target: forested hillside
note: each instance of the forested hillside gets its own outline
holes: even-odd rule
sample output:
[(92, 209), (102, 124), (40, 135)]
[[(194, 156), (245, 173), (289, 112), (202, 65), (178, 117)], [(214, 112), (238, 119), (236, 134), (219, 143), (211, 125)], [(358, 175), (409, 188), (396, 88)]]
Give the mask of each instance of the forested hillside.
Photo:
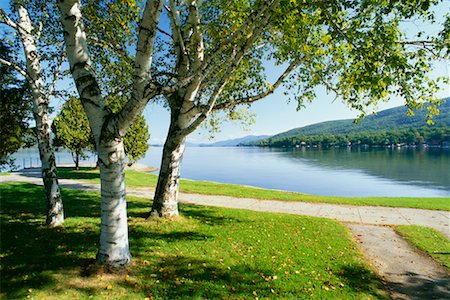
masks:
[(433, 117), (434, 125), (427, 125), (426, 109), (416, 111), (414, 116), (407, 116), (407, 108), (403, 107), (398, 107), (378, 112), (379, 113), (367, 117), (360, 122), (355, 124), (352, 119), (332, 121), (324, 122), (290, 130), (256, 142), (245, 145), (284, 147), (303, 145), (340, 146), (351, 144), (381, 145), (402, 143), (411, 144), (425, 143), (436, 144), (441, 144), (450, 140), (449, 134), (450, 118), (450, 98), (446, 98), (440, 109), (440, 115)]

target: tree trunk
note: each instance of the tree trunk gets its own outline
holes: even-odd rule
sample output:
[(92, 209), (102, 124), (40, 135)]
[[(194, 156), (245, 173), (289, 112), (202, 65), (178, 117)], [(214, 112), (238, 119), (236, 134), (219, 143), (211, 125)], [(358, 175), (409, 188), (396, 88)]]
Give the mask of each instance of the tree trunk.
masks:
[(75, 165), (75, 168), (78, 172), (79, 168), (79, 160), (80, 154), (77, 152), (73, 153), (76, 155), (73, 157)]
[(131, 255), (129, 250), (126, 200), (125, 177), (124, 169), (125, 167), (125, 155), (123, 145), (123, 141), (117, 140), (108, 142), (100, 141), (98, 149), (101, 183), (101, 218), (100, 245), (96, 262), (107, 267), (118, 268), (126, 267), (131, 262)]
[(35, 117), (37, 128), (38, 145), (41, 162), (41, 169), (46, 199), (46, 224), (50, 226), (60, 226), (64, 221), (64, 215), (63, 204), (58, 183), (56, 165), (54, 151), (51, 142), (50, 129), (49, 123), (43, 122), (43, 119), (48, 119), (48, 113), (47, 118), (43, 118), (35, 113)]
[(31, 21), (27, 11), (23, 6), (16, 6), (19, 17), (19, 33), (22, 40), (25, 57), (26, 58), (27, 80), (30, 85), (33, 98), (33, 114), (35, 119), (38, 145), (42, 167), (42, 175), (46, 197), (47, 211), (46, 225), (57, 226), (62, 224), (64, 220), (63, 206), (57, 176), (55, 158), (54, 152), (51, 141), (49, 106), (50, 99), (50, 95), (46, 96), (42, 72), (40, 57), (36, 47), (36, 43), (32, 32), (33, 30)]
[(172, 123), (166, 141), (164, 145), (161, 165), (154, 199), (151, 211), (149, 217), (173, 217), (179, 215), (178, 208), (178, 195), (181, 163), (185, 148), (185, 137), (177, 137), (173, 128), (173, 124)]

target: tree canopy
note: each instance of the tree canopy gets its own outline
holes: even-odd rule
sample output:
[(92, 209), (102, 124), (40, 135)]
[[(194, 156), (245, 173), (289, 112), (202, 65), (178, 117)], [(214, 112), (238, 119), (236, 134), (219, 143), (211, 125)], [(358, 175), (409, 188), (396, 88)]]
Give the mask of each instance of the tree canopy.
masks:
[(60, 113), (55, 117), (52, 126), (52, 130), (55, 136), (54, 141), (55, 146), (62, 146), (70, 150), (72, 153), (76, 169), (79, 170), (79, 159), (85, 157), (85, 150), (89, 149), (94, 150), (94, 141), (87, 117), (82, 107), (80, 100), (75, 97), (70, 97), (68, 101), (65, 102)]
[[(31, 117), (31, 105), (25, 82), (16, 77), (12, 68), (0, 63), (0, 134), (2, 141), (0, 144), (0, 166), (14, 167), (14, 160), (10, 155), (29, 143), (32, 135), (29, 122)], [(10, 60), (10, 48), (2, 41), (0, 41), (0, 58)]]

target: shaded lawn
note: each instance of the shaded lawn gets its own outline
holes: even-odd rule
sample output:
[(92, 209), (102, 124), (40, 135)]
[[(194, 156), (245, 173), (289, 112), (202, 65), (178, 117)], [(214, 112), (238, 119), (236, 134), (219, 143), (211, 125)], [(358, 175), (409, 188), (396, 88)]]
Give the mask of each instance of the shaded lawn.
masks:
[[(272, 190), (232, 184), (226, 184), (203, 181), (181, 180), (180, 187), (180, 192), (214, 195), (222, 195), (240, 198), (253, 198), (265, 200), (300, 201), (300, 202), (323, 203), (357, 205), (381, 206), (394, 207), (403, 207), (438, 210), (450, 210), (450, 199), (446, 198), (379, 197), (350, 197), (322, 196)], [(62, 178), (84, 180), (94, 183), (99, 183), (99, 171), (94, 168), (83, 168), (77, 172), (74, 168), (58, 168), (58, 175)], [(155, 187), (157, 182), (157, 175), (144, 173), (136, 171), (126, 170), (126, 182), (128, 187), (140, 188), (141, 187)]]
[(1, 200), (1, 271), (1, 298), (70, 299), (132, 299), (157, 298), (175, 299), (180, 298), (224, 298), (229, 299), (248, 298), (385, 299), (385, 294), (380, 291), (380, 282), (363, 261), (346, 228), (335, 221), (317, 218), (187, 205), (180, 206), (183, 217), (175, 221), (162, 220), (148, 222), (143, 219), (150, 206), (147, 199), (128, 197), (130, 245), (133, 256), (133, 263), (128, 275), (88, 274), (85, 267), (93, 262), (98, 245), (99, 211), (99, 193), (62, 190), (67, 218), (63, 226), (53, 229), (44, 227), (44, 204), (42, 187), (24, 183), (0, 184)]
[(413, 225), (402, 225), (395, 228), (398, 233), (404, 237), (413, 245), (419, 249), (423, 251), (429, 255), (439, 263), (446, 267), (450, 270), (450, 243), (449, 239), (440, 232), (434, 229), (426, 227)]

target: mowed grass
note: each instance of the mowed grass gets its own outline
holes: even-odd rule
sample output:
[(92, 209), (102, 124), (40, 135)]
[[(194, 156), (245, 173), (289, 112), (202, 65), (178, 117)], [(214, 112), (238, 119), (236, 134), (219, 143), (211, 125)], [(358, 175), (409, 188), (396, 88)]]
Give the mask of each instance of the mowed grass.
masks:
[(181, 298), (198, 299), (276, 299), (387, 299), (385, 293), (380, 290), (380, 282), (363, 260), (347, 229), (339, 223), (327, 219), (196, 206), (181, 206), (182, 217), (177, 220), (146, 221), (144, 217), (149, 209), (148, 200), (128, 196), (130, 245), (133, 256), (133, 262), (128, 274), (91, 274), (86, 267), (93, 263), (98, 245), (99, 231), (99, 193), (63, 190), (66, 219), (63, 226), (53, 229), (44, 226), (44, 204), (42, 187), (24, 183), (0, 184), (2, 210), (1, 225), (2, 246), (1, 251), (1, 298), (65, 299), (177, 299)]
[[(226, 184), (203, 181), (181, 180), (180, 187), (180, 192), (214, 195), (222, 195), (243, 198), (269, 199), (273, 200), (306, 202), (315, 203), (329, 203), (334, 204), (359, 205), (418, 208), (422, 209), (441, 210), (450, 210), (450, 198), (414, 198), (392, 197), (351, 197), (321, 196), (257, 188), (246, 186), (231, 184)], [(94, 183), (99, 183), (99, 171), (94, 168), (83, 168), (77, 171), (72, 168), (58, 168), (58, 174), (60, 178), (64, 178), (84, 180)], [(136, 171), (126, 170), (126, 180), (127, 186), (132, 188), (149, 187), (155, 187), (157, 182), (157, 175), (144, 173)]]
[(434, 229), (426, 227), (421, 226), (409, 225), (402, 225), (396, 227), (396, 231), (401, 235), (407, 239), (410, 243), (431, 256), (438, 262), (446, 267), (450, 270), (450, 243), (449, 239), (445, 237), (442, 233)]

